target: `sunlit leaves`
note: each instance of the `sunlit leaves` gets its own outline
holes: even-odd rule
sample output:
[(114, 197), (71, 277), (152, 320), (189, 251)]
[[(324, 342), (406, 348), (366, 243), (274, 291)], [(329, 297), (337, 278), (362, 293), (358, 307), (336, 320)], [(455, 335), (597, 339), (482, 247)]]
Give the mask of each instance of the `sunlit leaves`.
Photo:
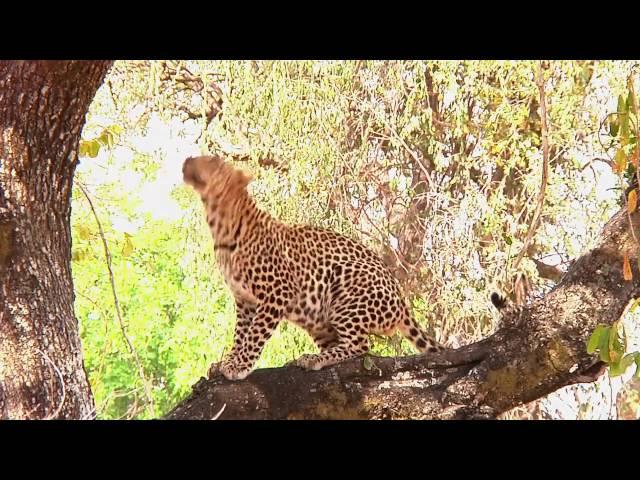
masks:
[(97, 140), (93, 140), (87, 141), (81, 140), (79, 148), (79, 156), (83, 157), (87, 157), (94, 158), (98, 155), (100, 148), (100, 144)]
[(122, 128), (117, 125), (111, 125), (103, 130), (99, 136), (90, 140), (81, 140), (78, 153), (80, 157), (86, 157), (95, 158), (99, 153), (101, 147), (112, 148), (117, 143), (118, 139), (122, 132)]
[[(626, 190), (628, 186), (636, 184), (638, 162), (637, 113), (633, 79), (632, 75), (627, 78), (626, 85), (628, 91), (626, 95), (620, 94), (618, 97), (616, 111), (608, 115), (609, 131), (613, 141), (609, 148), (615, 148), (615, 153), (612, 164), (613, 170), (620, 175), (621, 190)], [(621, 375), (635, 362), (637, 366), (636, 376), (640, 376), (640, 352), (629, 353), (625, 355), (627, 347), (627, 339), (623, 324), (619, 321), (615, 321), (611, 326), (599, 325), (592, 334), (587, 344), (587, 353), (598, 353), (601, 360), (609, 365), (609, 374), (613, 377)], [(637, 211), (638, 195), (637, 187), (633, 186), (628, 192), (625, 199), (627, 213), (630, 215)], [(629, 255), (626, 251), (623, 255), (621, 268), (624, 280), (628, 282), (634, 280)], [(637, 298), (627, 312), (631, 313), (635, 312), (640, 302)], [(640, 269), (640, 257), (636, 261)]]
[(122, 255), (125, 257), (129, 257), (133, 251), (134, 249), (133, 243), (131, 239), (131, 235), (125, 233), (125, 238), (124, 245), (122, 249)]
[[(466, 341), (486, 335), (493, 329), (486, 306), (487, 283), (510, 276), (509, 259), (522, 245), (540, 178), (540, 120), (534, 75), (537, 62), (305, 61), (175, 62), (176, 71), (215, 72), (210, 78), (224, 92), (223, 114), (213, 119), (206, 133), (209, 151), (247, 153), (242, 166), (256, 175), (252, 190), (259, 205), (284, 221), (318, 225), (351, 234), (380, 251), (393, 241), (410, 288), (417, 319), (447, 337)], [(114, 274), (125, 318), (145, 367), (155, 381), (154, 399), (162, 409), (176, 403), (213, 360), (218, 361), (232, 340), (235, 315), (232, 301), (214, 264), (211, 241), (198, 199), (181, 187), (170, 193), (186, 214), (180, 222), (154, 222), (137, 210), (140, 193), (115, 181), (94, 191), (113, 258)], [(555, 251), (570, 258), (584, 245), (583, 233), (575, 235), (567, 225), (576, 223), (576, 203), (584, 213), (593, 202), (592, 181), (577, 183), (581, 175), (572, 151), (589, 158), (596, 137), (577, 142), (578, 133), (595, 129), (588, 83), (595, 71), (603, 77), (603, 65), (586, 62), (551, 62), (549, 71), (549, 113), (552, 146), (561, 147), (553, 159), (554, 173), (545, 197), (544, 224), (535, 238), (536, 258)], [(101, 244), (83, 196), (74, 196), (74, 279), (78, 293), (75, 306), (81, 323), (89, 373), (102, 417), (146, 416), (137, 378), (121, 338), (111, 322), (113, 315)], [(200, 101), (195, 94), (173, 95), (165, 70), (143, 61), (116, 64), (112, 90), (100, 91), (100, 116), (105, 122), (125, 126), (126, 130), (96, 128), (80, 145), (80, 157), (106, 159), (111, 179), (126, 175), (146, 185), (161, 174), (159, 160), (139, 151), (126, 161), (105, 155), (105, 150), (130, 143), (132, 132), (142, 135), (151, 111), (161, 111), (177, 120), (178, 137), (201, 119), (183, 122), (184, 111)], [(259, 366), (276, 366), (314, 348), (307, 334), (284, 326), (267, 345)], [(629, 142), (618, 156), (621, 172), (629, 170), (634, 135), (632, 120), (626, 127)], [(134, 236), (113, 228), (116, 215), (141, 226)], [(619, 346), (607, 336), (601, 353), (599, 337), (591, 349), (608, 358)], [(286, 173), (258, 164), (267, 155), (287, 164)], [(622, 117), (615, 112), (608, 124), (609, 133), (620, 135)], [(415, 246), (417, 267), (412, 271), (403, 250)], [(587, 236), (602, 220), (585, 215)], [(374, 352), (394, 353), (379, 342), (373, 343)], [(625, 93), (621, 106), (623, 115), (631, 103)], [(424, 169), (432, 176), (430, 183), (420, 177)], [(94, 162), (86, 162), (85, 168), (100, 167)], [(597, 210), (608, 213), (601, 202)], [(622, 356), (621, 367), (630, 361)]]
[(621, 361), (617, 362), (611, 362), (609, 368), (609, 376), (614, 377), (619, 376), (625, 373), (628, 368), (633, 364), (635, 359), (638, 357), (638, 353), (632, 353), (624, 356)]
[(90, 230), (86, 225), (81, 224), (76, 227), (76, 230), (79, 237), (80, 238), (84, 240), (85, 240), (89, 239), (91, 235), (91, 231)]
[(616, 168), (616, 172), (621, 173), (625, 171), (627, 167), (627, 156), (624, 151), (623, 147), (619, 148), (615, 155), (614, 159), (614, 163)]
[(609, 326), (605, 325), (598, 325), (590, 337), (587, 346), (587, 352), (590, 354), (594, 353), (605, 348), (608, 350), (608, 346)]
[(625, 355), (627, 347), (627, 337), (624, 326), (621, 322), (617, 321), (610, 325), (598, 325), (590, 337), (587, 344), (587, 353), (591, 354), (598, 353), (599, 359), (609, 365), (609, 376), (614, 377), (624, 374), (629, 367), (635, 362), (636, 364), (636, 370), (635, 375), (640, 377), (640, 352), (629, 353)]

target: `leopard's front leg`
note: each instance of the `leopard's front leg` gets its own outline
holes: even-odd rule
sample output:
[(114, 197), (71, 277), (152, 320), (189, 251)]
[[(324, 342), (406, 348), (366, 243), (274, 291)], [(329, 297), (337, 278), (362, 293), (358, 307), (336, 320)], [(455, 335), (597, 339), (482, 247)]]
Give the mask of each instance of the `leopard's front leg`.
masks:
[(221, 373), (229, 380), (241, 380), (247, 377), (252, 370), (261, 353), (266, 342), (272, 335), (282, 316), (281, 309), (273, 307), (267, 303), (256, 307), (253, 317), (248, 324), (243, 321), (242, 323), (238, 322), (236, 329), (236, 338), (234, 347), (229, 357), (225, 359), (217, 370)]
[(231, 352), (227, 354), (221, 362), (211, 364), (208, 373), (208, 378), (213, 378), (216, 374), (221, 373), (224, 366), (230, 363), (237, 354), (240, 348), (248, 334), (252, 322), (256, 313), (256, 305), (245, 301), (236, 299), (236, 321), (234, 337), (234, 343)]

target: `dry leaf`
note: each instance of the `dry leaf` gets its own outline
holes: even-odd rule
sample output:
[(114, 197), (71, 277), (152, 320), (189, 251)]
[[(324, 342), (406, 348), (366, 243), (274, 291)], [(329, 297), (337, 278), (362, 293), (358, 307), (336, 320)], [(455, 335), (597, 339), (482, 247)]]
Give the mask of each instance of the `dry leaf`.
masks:
[(629, 192), (628, 197), (627, 207), (629, 214), (633, 213), (636, 209), (637, 205), (637, 193), (636, 189), (633, 189), (633, 190)]
[(625, 280), (627, 281), (631, 281), (632, 279), (632, 273), (629, 258), (627, 254), (624, 255), (623, 268), (623, 275)]
[(627, 164), (628, 160), (623, 148), (620, 148), (615, 155), (614, 159), (615, 169), (617, 173), (621, 173), (625, 171), (627, 167)]

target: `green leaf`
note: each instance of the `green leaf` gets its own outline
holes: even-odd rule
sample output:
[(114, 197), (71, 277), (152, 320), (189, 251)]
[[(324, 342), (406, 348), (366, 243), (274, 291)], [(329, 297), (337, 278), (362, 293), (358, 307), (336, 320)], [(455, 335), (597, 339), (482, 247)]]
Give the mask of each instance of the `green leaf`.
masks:
[(629, 124), (629, 114), (623, 114), (620, 118), (620, 135), (621, 141), (623, 145), (627, 145), (629, 142), (630, 131)]
[(122, 252), (123, 256), (126, 257), (130, 256), (134, 249), (134, 246), (131, 240), (131, 239), (130, 235), (125, 233), (125, 243), (123, 247)]
[(100, 149), (100, 145), (98, 141), (94, 140), (87, 142), (88, 154), (89, 157), (94, 158), (98, 155)]
[(79, 262), (83, 260), (86, 256), (86, 251), (82, 249), (74, 249), (72, 252), (72, 261), (77, 262)]
[(108, 148), (112, 148), (115, 143), (116, 139), (117, 133), (113, 132), (111, 128), (106, 128), (98, 138), (97, 141), (102, 145)]
[(600, 344), (600, 338), (610, 327), (606, 325), (602, 324), (598, 325), (590, 337), (587, 346), (587, 353), (591, 354), (595, 353), (598, 348)]
[(634, 374), (636, 378), (640, 378), (640, 352), (637, 352), (636, 351), (634, 360), (636, 364), (636, 370), (635, 374)]
[(626, 103), (627, 105), (627, 110), (631, 112), (636, 113), (634, 109), (634, 94), (632, 89), (630, 89), (627, 99)]
[(638, 356), (638, 352), (628, 354), (621, 360), (621, 365), (624, 366), (625, 370), (634, 363), (634, 362)]
[(84, 141), (80, 141), (79, 150), (78, 154), (79, 154), (80, 157), (84, 157), (88, 156), (88, 142)]
[(86, 240), (90, 238), (91, 234), (90, 230), (87, 226), (83, 225), (78, 225), (77, 228), (79, 238)]
[(609, 331), (609, 338), (608, 347), (609, 361), (613, 364), (617, 364), (622, 358), (625, 352), (624, 337), (624, 329), (622, 325), (617, 321), (612, 324), (612, 325)]
[(619, 376), (624, 373), (624, 369), (622, 369), (621, 364), (622, 363), (610, 363), (609, 366), (609, 375), (610, 377), (614, 377)]
[(610, 135), (615, 138), (618, 134), (620, 125), (619, 120), (615, 117), (614, 117), (610, 119), (609, 124), (609, 129)]
[(609, 374), (612, 378), (624, 374), (629, 367), (634, 361), (637, 356), (637, 352), (632, 354), (629, 354), (622, 358), (621, 362), (613, 363), (609, 364)]
[(602, 333), (600, 337), (599, 342), (597, 349), (599, 353), (600, 360), (609, 364), (611, 360), (609, 354), (609, 338), (611, 334), (611, 327), (607, 327)]
[(110, 147), (111, 139), (111, 134), (106, 130), (104, 130), (100, 136), (96, 139), (102, 146)]
[(118, 125), (111, 125), (109, 128), (110, 131), (115, 135), (120, 135), (122, 132), (122, 128)]
[(625, 99), (621, 93), (618, 98), (617, 111), (620, 115), (621, 114), (627, 113), (627, 106), (625, 100)]
[[(610, 363), (611, 360), (609, 354), (608, 343), (601, 348), (599, 348), (599, 356), (600, 360), (606, 363)], [(608, 339), (608, 331), (606, 335)]]

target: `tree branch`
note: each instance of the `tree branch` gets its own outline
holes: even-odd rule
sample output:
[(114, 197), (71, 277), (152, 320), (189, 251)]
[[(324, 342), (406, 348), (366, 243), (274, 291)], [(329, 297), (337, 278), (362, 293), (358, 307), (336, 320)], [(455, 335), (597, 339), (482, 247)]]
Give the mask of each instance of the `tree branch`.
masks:
[[(218, 415), (220, 419), (397, 419), (401, 418), (434, 419), (494, 418), (501, 413), (544, 396), (567, 385), (594, 381), (604, 370), (597, 357), (586, 353), (586, 342), (596, 325), (601, 323), (609, 325), (620, 318), (629, 302), (640, 294), (640, 273), (635, 273), (633, 281), (624, 281), (622, 273), (622, 257), (629, 254), (633, 268), (637, 269), (637, 253), (626, 219), (627, 212), (623, 208), (605, 226), (595, 247), (574, 261), (556, 286), (543, 298), (534, 301), (520, 310), (506, 309), (501, 328), (491, 336), (476, 343), (436, 356), (419, 355), (400, 358), (372, 357), (373, 362), (363, 362), (363, 358), (353, 359), (319, 372), (308, 372), (293, 366), (259, 370), (240, 382), (230, 382), (219, 376), (208, 380), (203, 378), (194, 387), (193, 394), (167, 415), (167, 419), (211, 419)], [(640, 213), (634, 212), (634, 224), (639, 225)]]
[(145, 374), (142, 364), (132, 343), (126, 332), (116, 291), (115, 281), (112, 266), (111, 256), (107, 241), (98, 215), (95, 209), (92, 201), (87, 191), (82, 184), (78, 182), (79, 187), (88, 202), (94, 216), (104, 248), (105, 256), (114, 302), (117, 317), (123, 337), (136, 364), (145, 392), (152, 416), (155, 415), (155, 408), (150, 386)]

